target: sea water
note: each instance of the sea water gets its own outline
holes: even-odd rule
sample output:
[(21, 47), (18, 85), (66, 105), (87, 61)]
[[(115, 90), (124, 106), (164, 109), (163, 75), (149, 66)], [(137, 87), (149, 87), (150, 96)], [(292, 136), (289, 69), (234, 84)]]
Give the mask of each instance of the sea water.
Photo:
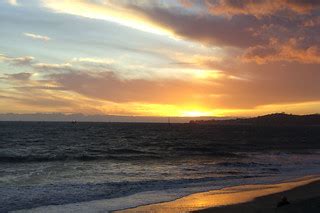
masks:
[(99, 206), (100, 210), (113, 210), (127, 208), (149, 203), (171, 200), (195, 192), (241, 184), (269, 182), (288, 178), (314, 174), (318, 174), (320, 170), (320, 126), (229, 126), (177, 124), (127, 123), (86, 123), (30, 122), (0, 122), (0, 212), (33, 209), (45, 206), (55, 207), (56, 205), (85, 210), (86, 206)]

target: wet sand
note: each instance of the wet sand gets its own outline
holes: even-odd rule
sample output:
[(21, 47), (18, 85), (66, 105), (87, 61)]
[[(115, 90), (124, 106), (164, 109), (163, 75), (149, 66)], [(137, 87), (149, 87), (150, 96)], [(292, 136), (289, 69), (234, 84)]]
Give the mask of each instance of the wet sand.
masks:
[[(152, 212), (156, 213), (175, 212), (214, 212), (222, 213), (229, 212), (245, 212), (243, 213), (257, 212), (320, 212), (320, 176), (309, 176), (290, 181), (276, 184), (256, 185), (245, 185), (225, 188), (220, 190), (214, 190), (206, 192), (193, 194), (173, 201), (137, 207), (135, 208), (119, 211), (117, 212)], [(286, 196), (291, 204), (284, 206), (278, 208), (276, 207), (282, 196)]]
[[(219, 207), (215, 207), (202, 210), (195, 212), (204, 213), (214, 213), (241, 212), (250, 213), (257, 212), (262, 213), (266, 212), (285, 213), (289, 212), (296, 213), (313, 213), (320, 212), (320, 181), (318, 181), (286, 191), (270, 195), (260, 197), (256, 198), (252, 201), (244, 203), (227, 206)], [(280, 207), (276, 207), (277, 203), (281, 200), (282, 196), (286, 196), (290, 204)]]

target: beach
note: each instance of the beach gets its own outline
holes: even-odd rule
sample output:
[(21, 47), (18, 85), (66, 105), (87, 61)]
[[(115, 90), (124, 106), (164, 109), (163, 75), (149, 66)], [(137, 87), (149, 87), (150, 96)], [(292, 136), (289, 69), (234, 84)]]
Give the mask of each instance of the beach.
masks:
[[(306, 185), (300, 186), (296, 188), (282, 192), (256, 198), (249, 202), (238, 204), (220, 207), (215, 207), (202, 210), (195, 212), (203, 213), (207, 213), (211, 212), (215, 213), (238, 212), (248, 212), (246, 213), (255, 212), (289, 212), (319, 212), (320, 206), (320, 180), (313, 182)], [(290, 203), (291, 204), (280, 207), (276, 207), (276, 204), (280, 201), (283, 196), (287, 197)]]
[[(135, 212), (200, 212), (223, 212), (221, 213), (230, 212), (318, 212), (320, 207), (320, 176), (310, 176), (280, 183), (273, 184), (253, 185), (246, 185), (229, 187), (219, 190), (214, 190), (206, 192), (193, 194), (173, 201), (138, 207), (121, 211), (117, 211), (122, 213)], [(277, 203), (281, 200), (283, 196), (287, 197), (290, 204), (281, 207), (277, 207)]]

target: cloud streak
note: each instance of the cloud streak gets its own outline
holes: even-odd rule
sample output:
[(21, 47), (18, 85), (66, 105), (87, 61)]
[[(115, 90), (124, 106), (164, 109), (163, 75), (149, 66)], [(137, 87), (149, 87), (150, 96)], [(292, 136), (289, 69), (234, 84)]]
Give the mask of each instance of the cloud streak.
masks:
[[(138, 12), (133, 10), (129, 7), (128, 1), (101, 1), (79, 0), (63, 0), (59, 1), (51, 0), (45, 0), (47, 1), (42, 1), (44, 6), (53, 10), (57, 12), (64, 13), (96, 19), (104, 20), (112, 22), (131, 28), (139, 30), (146, 32), (158, 34), (168, 34), (167, 30), (162, 28), (156, 24), (152, 22), (145, 19), (144, 14)], [(134, 4), (139, 5), (146, 5), (145, 1), (135, 1)]]
[(24, 36), (37, 40), (47, 41), (51, 40), (51, 38), (47, 36), (37, 34), (31, 33), (23, 33)]
[(68, 70), (72, 68), (72, 64), (68, 63), (59, 64), (43, 63), (37, 63), (33, 65), (34, 68), (47, 71), (60, 71), (58, 70), (64, 71)]

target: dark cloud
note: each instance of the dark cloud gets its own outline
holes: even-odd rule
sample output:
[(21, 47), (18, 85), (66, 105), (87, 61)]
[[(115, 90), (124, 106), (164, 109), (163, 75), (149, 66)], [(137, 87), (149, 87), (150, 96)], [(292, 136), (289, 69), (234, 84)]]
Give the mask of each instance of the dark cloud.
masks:
[(24, 72), (20, 73), (12, 74), (6, 74), (7, 78), (7, 79), (12, 80), (17, 80), (24, 81), (29, 80), (32, 75), (32, 73), (29, 73)]
[[(153, 8), (143, 8), (135, 6), (131, 6), (130, 8), (144, 15), (149, 19), (161, 26), (170, 30), (180, 37), (202, 43), (209, 46), (217, 46), (227, 49), (227, 47), (241, 49), (245, 58), (258, 59), (278, 57), (278, 60), (289, 61), (297, 61), (303, 63), (319, 63), (319, 60), (315, 60), (318, 55), (319, 43), (320, 45), (319, 12), (317, 10), (319, 3), (312, 1), (301, 2), (300, 1), (277, 1), (282, 3), (284, 8), (291, 8), (296, 7), (301, 9), (310, 7), (308, 14), (303, 13), (294, 15), (276, 10), (270, 9), (274, 15), (270, 16), (255, 17), (248, 14), (240, 13), (230, 17), (226, 17), (213, 14), (205, 14), (186, 13), (174, 8), (173, 9), (152, 7)], [(276, 1), (231, 1), (214, 1), (214, 5), (225, 4), (231, 7), (242, 8), (246, 11), (246, 7), (253, 5), (256, 10), (264, 10), (271, 5), (277, 6)], [(307, 57), (300, 57), (301, 54), (307, 54)], [(264, 60), (267, 62), (272, 62), (276, 60)]]
[(243, 16), (235, 18), (227, 19), (221, 17), (217, 17), (209, 15), (198, 15), (182, 13), (172, 10), (168, 10), (161, 8), (153, 8), (149, 9), (133, 7), (136, 10), (138, 10), (152, 20), (163, 27), (171, 29), (176, 35), (189, 39), (212, 45), (225, 46), (246, 47), (263, 42), (263, 38), (253, 36), (249, 29), (258, 27), (260, 24), (254, 17)]
[(279, 41), (275, 40), (264, 46), (260, 45), (248, 48), (245, 52), (242, 58), (245, 61), (253, 61), (259, 64), (261, 64), (278, 61), (285, 61), (294, 62), (292, 61), (308, 64), (320, 64), (320, 45), (306, 45), (306, 41), (304, 41), (304, 38), (299, 39), (301, 40), (292, 38), (287, 41), (288, 42), (283, 43), (279, 43)]

